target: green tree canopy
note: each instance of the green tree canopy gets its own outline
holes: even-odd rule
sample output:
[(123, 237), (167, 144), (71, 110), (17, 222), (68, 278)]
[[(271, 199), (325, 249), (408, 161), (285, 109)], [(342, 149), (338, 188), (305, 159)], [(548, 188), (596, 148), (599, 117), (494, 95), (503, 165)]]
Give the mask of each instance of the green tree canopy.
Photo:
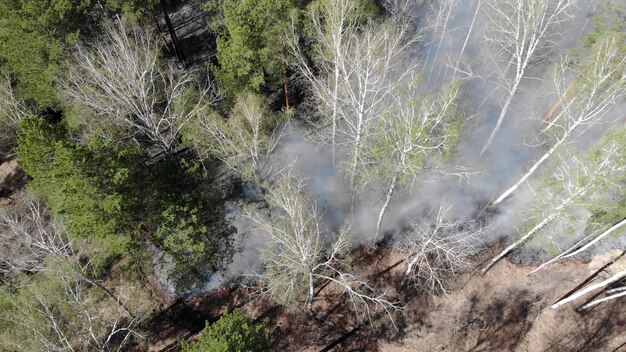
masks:
[(178, 278), (198, 279), (218, 269), (231, 255), (233, 227), (224, 219), (225, 209), (216, 190), (210, 184), (198, 165), (171, 157), (146, 165), (143, 161), (148, 157), (133, 145), (108, 142), (95, 138), (86, 147), (71, 141), (69, 133), (62, 124), (52, 125), (40, 118), (24, 118), (21, 123), (21, 130), (18, 135), (19, 146), (16, 150), (20, 165), (32, 179), (28, 186), (38, 194), (57, 216), (62, 217), (67, 226), (70, 237), (91, 240), (91, 248), (105, 265), (105, 259), (131, 251), (142, 257), (144, 242), (150, 242), (175, 260), (174, 274)]
[(222, 8), (224, 20), (223, 33), (217, 38), (217, 58), (220, 66), (214, 68), (217, 77), (229, 97), (234, 97), (236, 93), (248, 91), (259, 93), (264, 86), (274, 90), (282, 80), (286, 69), (284, 32), (289, 24), (292, 15), (297, 14), (298, 0), (225, 0), (222, 4)]
[(53, 87), (53, 82), (64, 53), (64, 46), (76, 41), (81, 30), (85, 30), (89, 12), (94, 2), (90, 0), (5, 0), (0, 3), (0, 70), (6, 71), (10, 73), (16, 85), (16, 92), (23, 97), (36, 103), (39, 108), (46, 108), (55, 106), (58, 102), (58, 96)]
[(266, 351), (269, 344), (268, 337), (264, 330), (268, 322), (263, 322), (256, 324), (237, 310), (224, 314), (218, 321), (211, 325), (207, 321), (205, 329), (202, 332), (199, 338), (190, 344), (183, 341), (182, 348), (182, 352), (259, 352)]

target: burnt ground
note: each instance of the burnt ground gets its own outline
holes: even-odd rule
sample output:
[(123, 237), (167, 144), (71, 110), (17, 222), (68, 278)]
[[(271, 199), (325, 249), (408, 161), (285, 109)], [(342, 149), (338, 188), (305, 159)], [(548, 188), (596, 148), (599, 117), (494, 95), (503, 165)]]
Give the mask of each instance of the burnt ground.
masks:
[[(370, 254), (360, 248), (354, 252), (352, 265), (365, 272), (378, 287), (388, 290), (390, 296), (405, 303), (403, 312), (394, 316), (394, 325), (388, 316), (373, 314), (370, 322), (361, 323), (355, 319), (344, 297), (335, 294), (332, 285), (319, 284), (317, 297), (314, 306), (317, 312), (317, 319), (313, 319), (303, 306), (289, 309), (273, 304), (269, 298), (255, 296), (249, 291), (235, 286), (173, 303), (147, 319), (148, 339), (134, 350), (162, 351), (175, 350), (179, 339), (193, 338), (204, 327), (205, 321), (215, 322), (226, 309), (238, 309), (257, 320), (268, 318), (274, 340), (271, 351), (377, 351), (388, 352), (421, 351), (543, 351), (547, 352), (610, 351), (626, 351), (626, 299), (603, 303), (583, 314), (576, 312), (576, 307), (584, 305), (586, 296), (555, 311), (548, 306), (575, 288), (621, 253), (615, 251), (593, 258), (590, 262), (570, 261), (555, 264), (532, 276), (526, 276), (534, 267), (514, 264), (504, 259), (483, 277), (469, 270), (454, 277), (448, 295), (428, 296), (409, 288), (397, 292), (405, 265), (402, 254), (385, 248), (380, 248)], [(2, 204), (10, 203), (24, 187), (28, 178), (17, 166), (14, 159), (0, 164), (0, 188)], [(165, 303), (168, 299), (158, 296), (158, 288), (143, 285), (142, 292), (132, 291), (143, 296), (140, 300), (151, 306)], [(618, 262), (598, 273), (594, 280), (604, 280), (613, 271), (626, 266), (626, 257), (622, 257)], [(473, 261), (471, 268), (478, 266), (498, 250), (498, 244)]]
[[(517, 266), (504, 259), (482, 278), (469, 270), (455, 277), (448, 295), (431, 296), (419, 294), (411, 288), (396, 292), (405, 266), (399, 253), (380, 247), (375, 253), (366, 256), (361, 250), (355, 253), (354, 265), (364, 268), (374, 281), (392, 296), (406, 303), (403, 313), (394, 317), (395, 327), (388, 317), (374, 314), (370, 322), (360, 323), (355, 319), (343, 297), (333, 294), (331, 285), (321, 287), (315, 305), (317, 320), (312, 318), (302, 306), (289, 309), (272, 304), (267, 298), (251, 296), (243, 288), (210, 293), (182, 302), (178, 302), (152, 319), (151, 324), (154, 334), (150, 344), (150, 351), (175, 350), (177, 338), (192, 338), (203, 328), (205, 320), (216, 321), (225, 309), (238, 308), (255, 319), (269, 318), (274, 341), (271, 351), (381, 351), (385, 352), (418, 351), (626, 351), (626, 300), (604, 303), (584, 314), (577, 313), (575, 308), (585, 303), (585, 298), (555, 310), (548, 307), (618, 254), (614, 252), (595, 258), (590, 263), (568, 262), (554, 265), (539, 273), (529, 277), (532, 266)], [(488, 258), (497, 248), (493, 248), (475, 262)], [(601, 272), (596, 279), (604, 279), (609, 273)]]
[[(583, 314), (576, 312), (576, 307), (584, 305), (586, 296), (555, 311), (548, 306), (575, 288), (620, 254), (617, 250), (594, 258), (590, 262), (570, 261), (555, 264), (532, 276), (526, 276), (534, 267), (514, 264), (504, 259), (483, 277), (469, 270), (453, 278), (448, 295), (428, 296), (409, 288), (397, 292), (405, 265), (402, 254), (385, 248), (380, 248), (369, 254), (361, 249), (354, 251), (352, 265), (365, 272), (378, 287), (388, 290), (390, 296), (405, 303), (404, 311), (394, 317), (394, 325), (387, 316), (372, 314), (370, 322), (361, 323), (355, 319), (344, 297), (335, 294), (332, 285), (319, 284), (317, 297), (314, 306), (317, 312), (317, 319), (313, 319), (302, 306), (289, 309), (273, 304), (268, 297), (259, 297), (242, 288), (232, 287), (172, 303), (147, 319), (148, 339), (134, 350), (162, 351), (175, 350), (180, 338), (193, 338), (204, 327), (205, 321), (215, 322), (226, 309), (238, 309), (257, 320), (268, 318), (274, 340), (271, 351), (378, 351), (387, 352), (420, 351), (543, 351), (547, 352), (610, 351), (626, 351), (626, 299), (603, 303)], [(24, 187), (28, 177), (17, 167), (15, 159), (0, 164), (0, 190), (3, 204), (9, 203)], [(158, 296), (158, 289), (143, 285), (141, 301), (151, 306), (165, 303), (168, 299)], [(598, 273), (594, 280), (604, 280), (614, 271), (626, 266), (626, 257), (622, 257), (619, 261)], [(471, 269), (498, 251), (497, 244), (473, 261)]]

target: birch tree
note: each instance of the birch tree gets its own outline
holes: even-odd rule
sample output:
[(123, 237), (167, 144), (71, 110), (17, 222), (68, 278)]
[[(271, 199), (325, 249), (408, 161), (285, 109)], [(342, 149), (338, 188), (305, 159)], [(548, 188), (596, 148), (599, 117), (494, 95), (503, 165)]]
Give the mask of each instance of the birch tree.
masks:
[[(89, 132), (109, 138), (130, 138), (138, 144), (156, 148), (165, 153), (174, 152), (180, 131), (193, 116), (217, 101), (218, 97), (214, 92), (210, 84), (205, 85), (201, 84), (194, 70), (181, 70), (176, 68), (173, 63), (164, 62), (159, 53), (158, 41), (152, 34), (132, 25), (126, 25), (121, 20), (116, 23), (107, 23), (103, 37), (93, 45), (89, 46), (82, 44), (76, 46), (72, 61), (68, 68), (66, 76), (62, 83), (64, 93), (70, 102), (79, 106), (79, 112), (73, 115), (84, 115), (88, 117), (78, 122)], [(80, 108), (88, 110), (86, 114), (80, 112)]]
[(4, 254), (0, 259), (0, 271), (6, 278), (22, 272), (36, 273), (44, 270), (45, 259), (51, 256), (65, 258), (71, 255), (70, 241), (64, 236), (64, 232), (58, 223), (52, 221), (40, 201), (28, 195), (21, 199), (17, 199), (17, 204), (10, 208), (6, 207), (0, 210), (0, 228), (2, 232), (0, 236), (0, 245), (4, 250)]
[[(350, 7), (348, 2), (338, 2), (336, 7), (329, 8), (337, 18), (332, 19), (333, 27), (329, 29), (337, 32), (336, 38), (322, 41), (327, 58), (321, 61), (321, 76), (316, 76), (297, 46), (292, 39), (291, 51), (295, 53), (300, 70), (310, 83), (313, 95), (330, 114), (330, 143), (345, 149), (347, 156), (345, 171), (352, 187), (356, 186), (358, 169), (363, 157), (363, 146), (371, 131), (372, 124), (386, 109), (395, 82), (403, 79), (402, 77), (413, 71), (417, 64), (408, 57), (413, 44), (416, 39), (413, 24), (405, 14), (409, 1), (399, 1), (389, 5), (389, 11), (393, 14), (392, 19), (380, 24), (371, 22), (358, 27), (358, 34), (349, 19), (358, 9)], [(325, 35), (324, 29), (320, 29), (320, 35)], [(342, 26), (344, 32), (339, 34)]]
[(93, 278), (94, 269), (90, 261), (82, 264), (80, 257), (84, 254), (82, 250), (85, 244), (70, 239), (62, 222), (54, 218), (49, 210), (45, 208), (38, 198), (29, 193), (27, 193), (16, 200), (16, 204), (11, 207), (0, 210), (0, 244), (7, 254), (0, 258), (0, 274), (4, 275), (7, 282), (13, 277), (21, 273), (34, 274), (47, 271), (48, 261), (53, 261), (63, 264), (64, 269), (69, 271), (89, 286), (100, 290), (130, 316), (134, 318), (134, 315), (122, 300), (98, 280)]
[(349, 52), (353, 53), (346, 62), (345, 70), (341, 76), (342, 102), (342, 122), (339, 127), (338, 134), (341, 144), (347, 146), (349, 155), (346, 164), (346, 171), (351, 187), (356, 187), (358, 169), (363, 159), (363, 147), (370, 134), (374, 121), (382, 115), (390, 101), (393, 88), (393, 82), (403, 80), (403, 76), (414, 71), (415, 67), (407, 56), (414, 38), (410, 38), (409, 24), (396, 25), (387, 23), (380, 26), (370, 25), (353, 41)]
[[(492, 204), (498, 205), (520, 187), (538, 170), (540, 166), (561, 148), (569, 142), (578, 138), (592, 126), (601, 123), (606, 120), (612, 107), (622, 100), (626, 91), (626, 49), (622, 33), (609, 33), (595, 43), (588, 57), (581, 62), (568, 65), (567, 61), (561, 62), (556, 68), (555, 81), (558, 95), (562, 97), (560, 113), (549, 122), (550, 132), (554, 141), (551, 146), (519, 179), (515, 184), (505, 191)], [(578, 77), (573, 87), (567, 88), (568, 77), (576, 76), (578, 72)], [(568, 94), (562, 94), (568, 89)]]
[(0, 289), (0, 346), (9, 350), (22, 349), (37, 351), (69, 351), (91, 349), (102, 351), (122, 350), (130, 341), (131, 337), (141, 337), (136, 328), (141, 318), (132, 313), (120, 296), (92, 277), (90, 262), (81, 260), (82, 252), (71, 247), (77, 244), (69, 239), (60, 223), (51, 219), (50, 214), (36, 198), (26, 195), (23, 199), (19, 199), (13, 209), (3, 209), (0, 215), (0, 225), (2, 232), (0, 243), (7, 253), (16, 252), (0, 259), (0, 263), (11, 270)]
[(263, 99), (251, 93), (238, 96), (234, 107), (227, 120), (215, 113), (201, 114), (194, 118), (183, 132), (186, 141), (194, 147), (203, 158), (212, 157), (219, 159), (227, 168), (247, 181), (260, 180), (270, 171), (265, 169), (267, 158), (277, 145), (284, 127), (279, 118), (265, 109)]
[(620, 187), (626, 173), (626, 152), (623, 147), (623, 138), (615, 138), (621, 134), (611, 134), (587, 155), (580, 157), (573, 153), (562, 159), (553, 172), (546, 174), (546, 185), (533, 192), (532, 203), (536, 208), (533, 213), (526, 221), (527, 229), (523, 235), (490, 260), (482, 271), (484, 274), (501, 259), (530, 239), (542, 232), (547, 232), (549, 237), (550, 226), (561, 221), (570, 221), (570, 217), (564, 215), (576, 213), (577, 208), (598, 200), (605, 195), (606, 189), (613, 187)]
[(618, 222), (602, 231), (595, 231), (589, 235), (586, 236), (564, 251), (550, 260), (543, 263), (538, 267), (529, 273), (529, 275), (541, 270), (546, 266), (561, 260), (564, 260), (575, 256), (587, 250), (592, 247), (603, 239), (611, 235), (619, 234), (623, 229), (626, 224), (626, 217), (624, 219)]
[(370, 178), (386, 182), (386, 189), (383, 204), (378, 216), (374, 240), (379, 236), (385, 214), (396, 190), (412, 181), (426, 169), (436, 169), (452, 152), (456, 144), (462, 122), (456, 109), (456, 102), (459, 90), (457, 83), (451, 83), (435, 96), (428, 97), (419, 84), (417, 74), (413, 74), (405, 81), (399, 83), (392, 95), (392, 105), (372, 127), (372, 139), (367, 148), (365, 159), (369, 166), (366, 172), (371, 174)]
[[(485, 39), (490, 44), (497, 55), (502, 57), (502, 65), (498, 64), (498, 68), (502, 75), (505, 95), (497, 122), (480, 154), (482, 156), (492, 143), (508, 112), (510, 105), (519, 89), (520, 84), (527, 73), (528, 69), (545, 58), (545, 50), (555, 45), (554, 41), (560, 34), (558, 27), (570, 16), (570, 12), (576, 4), (576, 0), (491, 0), (486, 2), (489, 9), (487, 13), (489, 20)], [(513, 71), (509, 79), (509, 71)]]
[(474, 253), (479, 247), (480, 232), (472, 222), (465, 219), (451, 219), (449, 212), (454, 206), (442, 202), (436, 211), (435, 216), (427, 216), (422, 221), (413, 223), (408, 231), (395, 247), (406, 254), (407, 269), (404, 274), (402, 285), (411, 284), (418, 289), (430, 293), (447, 293), (449, 281), (454, 275), (467, 266), (466, 257)]
[[(606, 279), (583, 288), (579, 290), (551, 305), (551, 309), (556, 309), (561, 306), (573, 301), (590, 293), (608, 287), (613, 284), (617, 283), (626, 278), (626, 270), (619, 270)], [(583, 310), (603, 302), (624, 296), (624, 287), (618, 287), (618, 288), (607, 290), (608, 296), (598, 299), (593, 300), (580, 308)]]
[(19, 121), (24, 117), (32, 114), (28, 106), (14, 94), (12, 84), (10, 77), (7, 73), (0, 73), (0, 156), (6, 156), (12, 154), (12, 148), (16, 146), (17, 142), (17, 131), (19, 128)]
[[(337, 138), (337, 131), (340, 117), (340, 78), (345, 69), (345, 64), (348, 54), (345, 50), (352, 39), (365, 15), (365, 0), (322, 0), (315, 3), (309, 14), (312, 31), (314, 65), (311, 64), (300, 46), (300, 38), (297, 32), (294, 18), (289, 29), (287, 46), (294, 59), (299, 72), (306, 81), (322, 115), (327, 116), (330, 121), (330, 135), (327, 142), (331, 145), (332, 160), (334, 166)], [(325, 117), (322, 124), (329, 123)]]
[(345, 229), (335, 234), (328, 233), (321, 222), (315, 206), (305, 191), (305, 183), (288, 176), (279, 179), (269, 191), (266, 199), (269, 206), (269, 216), (264, 216), (254, 209), (247, 209), (247, 215), (267, 237), (268, 244), (261, 257), (263, 271), (260, 277), (267, 285), (270, 294), (284, 304), (292, 304), (303, 299), (308, 310), (314, 315), (313, 306), (315, 295), (315, 286), (321, 282), (329, 281), (341, 292), (346, 294), (353, 309), (359, 318), (372, 318), (372, 313), (377, 310), (391, 314), (400, 309), (399, 305), (371, 286), (366, 280), (347, 270), (348, 266), (343, 260), (350, 247), (350, 232)]
[(106, 307), (106, 302), (82, 280), (81, 276), (67, 267), (67, 262), (53, 260), (47, 264), (47, 270), (39, 273), (30, 279), (23, 277), (10, 289), (4, 286), (0, 292), (0, 346), (9, 350), (50, 351), (77, 351), (81, 350), (116, 351), (123, 350), (133, 337), (142, 337), (137, 328), (139, 318), (131, 318), (119, 307), (108, 307), (106, 317), (102, 310)]
[[(578, 240), (568, 248), (562, 251), (551, 259), (543, 263), (527, 275), (530, 275), (541, 270), (553, 263), (574, 257), (592, 248), (602, 241), (610, 237), (620, 236), (624, 232), (626, 224), (625, 212), (626, 208), (626, 189), (616, 180), (607, 191), (603, 192), (602, 197), (599, 201), (590, 202), (581, 205), (585, 212), (589, 215), (578, 227), (575, 232), (589, 233)], [(618, 144), (625, 145), (626, 141), (626, 130), (622, 127), (610, 132), (606, 138), (613, 140)]]
[[(432, 31), (432, 41), (428, 48), (426, 55), (426, 63), (430, 62), (430, 69), (426, 77), (426, 85), (430, 83), (432, 74), (436, 65), (440, 50), (445, 38), (446, 38), (448, 33), (450, 20), (454, 17), (453, 14), (457, 9), (459, 2), (458, 0), (442, 0), (429, 3), (435, 18), (434, 23), (428, 26)], [(432, 59), (429, 58), (434, 45), (436, 47), (434, 55)], [(437, 35), (439, 38), (436, 44), (434, 42)], [(426, 64), (423, 69), (423, 72), (426, 68)]]

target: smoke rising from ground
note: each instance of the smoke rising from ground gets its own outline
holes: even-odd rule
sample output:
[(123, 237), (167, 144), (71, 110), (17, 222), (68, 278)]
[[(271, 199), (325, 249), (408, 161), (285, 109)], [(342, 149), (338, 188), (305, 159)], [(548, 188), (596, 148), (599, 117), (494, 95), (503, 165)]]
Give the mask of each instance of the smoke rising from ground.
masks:
[[(425, 92), (435, 93), (452, 79), (460, 79), (462, 90), (460, 108), (466, 117), (456, 155), (448, 164), (465, 167), (472, 172), (468, 179), (427, 172), (408, 187), (398, 190), (383, 221), (383, 234), (399, 236), (410, 223), (421, 220), (439, 206), (443, 200), (454, 205), (450, 215), (456, 218), (478, 219), (491, 226), (483, 233), (485, 243), (507, 236), (516, 236), (521, 222), (517, 214), (519, 209), (526, 206), (532, 193), (523, 188), (494, 212), (485, 211), (485, 206), (504, 190), (546, 150), (545, 138), (537, 133), (543, 117), (558, 98), (553, 87), (551, 68), (556, 61), (570, 50), (579, 46), (582, 36), (593, 28), (589, 22), (598, 1), (580, 2), (571, 19), (559, 24), (561, 34), (557, 45), (545, 51), (545, 57), (530, 68), (513, 100), (501, 129), (483, 158), (478, 156), (499, 115), (504, 94), (501, 84), (505, 73), (501, 71), (495, 61), (499, 59), (485, 42), (487, 0), (444, 0), (414, 7), (415, 20), (421, 28), (421, 38), (414, 57), (420, 64)], [(371, 240), (387, 184), (376, 184), (359, 194), (351, 212), (351, 191), (341, 167), (347, 156), (339, 152), (337, 166), (333, 166), (330, 148), (315, 141), (309, 134), (309, 111), (298, 111), (298, 116), (290, 122), (280, 143), (267, 162), (272, 169), (288, 170), (307, 179), (309, 191), (329, 229), (334, 230), (351, 223), (357, 245)], [(236, 204), (232, 204), (231, 216), (244, 244), (232, 262), (227, 273), (209, 282), (207, 288), (211, 288), (231, 277), (257, 270), (259, 252), (265, 243), (238, 212)], [(584, 226), (572, 231), (555, 225), (547, 236), (553, 243), (547, 245), (557, 251), (572, 245), (582, 234)], [(575, 142), (578, 146), (587, 147), (599, 139), (607, 125), (602, 125), (591, 130)], [(546, 248), (545, 243), (532, 242), (517, 254), (518, 262), (536, 258), (537, 248)], [(623, 236), (597, 245), (588, 255), (625, 244)], [(581, 210), (579, 220), (583, 224), (590, 216)], [(442, 11), (445, 21), (435, 18), (437, 10)], [(613, 108), (615, 116), (624, 105)], [(467, 37), (472, 22), (471, 34)]]

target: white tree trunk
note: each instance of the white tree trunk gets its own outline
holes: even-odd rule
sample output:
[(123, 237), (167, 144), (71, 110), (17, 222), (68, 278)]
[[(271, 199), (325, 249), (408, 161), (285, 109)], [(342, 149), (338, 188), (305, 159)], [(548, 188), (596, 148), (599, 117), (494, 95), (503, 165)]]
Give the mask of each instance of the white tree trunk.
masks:
[(439, 52), (447, 29), (449, 20), (451, 15), (454, 3), (453, 2), (455, 1), (450, 1), (450, 3), (445, 5), (449, 6), (448, 7), (442, 30), (440, 37), (435, 54), (432, 60), (431, 67), (426, 81), (426, 85), (428, 85), (430, 81)]
[(589, 185), (584, 186), (586, 187), (582, 187), (569, 197), (565, 200), (557, 207), (554, 210), (549, 216), (543, 219), (540, 223), (536, 225), (522, 237), (518, 240), (512, 244), (507, 247), (490, 261), (488, 265), (481, 271), (483, 275), (490, 269), (500, 260), (507, 255), (514, 249), (525, 242), (531, 237), (538, 231), (551, 222), (556, 219), (562, 209), (566, 206), (576, 197), (582, 195), (589, 189)]
[(411, 275), (415, 269), (420, 258), (420, 257), (417, 253), (413, 253), (414, 258), (408, 263), (407, 268), (403, 277), (403, 279), (401, 284), (402, 288), (408, 281)]
[(332, 123), (331, 140), (331, 144), (332, 164), (334, 168), (336, 164), (336, 142), (337, 120), (337, 111), (338, 89), (339, 75), (339, 71), (337, 67), (335, 67), (335, 79), (333, 91), (332, 112)]
[(618, 291), (618, 292), (603, 298), (594, 300), (586, 304), (579, 309), (581, 310), (585, 310), (601, 303), (607, 301), (615, 299), (624, 296), (626, 296), (626, 291)]
[(497, 199), (492, 205), (497, 205), (500, 203), (516, 190), (544, 163), (569, 137), (573, 131), (580, 123), (576, 122), (569, 129), (550, 149), (529, 169), (527, 173), (522, 176), (515, 184), (500, 195)]
[(362, 118), (361, 116), (358, 126), (358, 130), (355, 141), (354, 146), (352, 157), (352, 163), (350, 166), (350, 186), (353, 191), (353, 199), (354, 197), (354, 190), (356, 179), (356, 175), (358, 163), (362, 140), (362, 134), (363, 127)]
[(588, 238), (593, 236), (593, 234), (587, 236), (581, 240), (573, 246), (556, 257), (542, 264), (527, 275), (530, 275), (540, 270), (544, 267), (550, 264), (560, 260), (574, 256), (584, 251), (608, 235), (622, 226), (626, 224), (626, 218), (611, 227), (580, 248), (576, 249), (577, 246)]
[(584, 295), (590, 292), (607, 286), (625, 277), (626, 277), (626, 269), (617, 273), (608, 279), (588, 287), (573, 294), (568, 297), (563, 299), (556, 303), (551, 306), (552, 309), (555, 309)]
[(523, 76), (523, 73), (517, 77), (511, 90), (510, 90), (504, 105), (502, 109), (497, 122), (488, 139), (488, 140), (482, 149), (479, 156), (482, 157), (485, 152), (492, 143), (497, 133), (501, 127), (501, 125), (508, 111), (510, 105), (518, 88), (520, 83)]
[(614, 231), (625, 225), (626, 225), (626, 218), (611, 227), (593, 240), (588, 243), (584, 246), (572, 253), (565, 256), (563, 257), (565, 258), (573, 256), (578, 254), (587, 249), (599, 241), (603, 238), (610, 234)]
[(308, 296), (306, 301), (306, 305), (307, 309), (314, 316), (314, 312), (312, 306), (314, 295), (314, 285), (313, 272), (310, 272), (308, 276), (309, 282), (308, 284), (309, 288)]
[(385, 201), (380, 211), (377, 222), (376, 228), (376, 232), (374, 238), (374, 243), (380, 235), (381, 228), (383, 219), (386, 211), (389, 205), (396, 187), (399, 172), (396, 170), (392, 179), (386, 195)]
[(456, 65), (455, 66), (455, 71), (453, 77), (453, 78), (456, 77), (457, 72), (465, 50), (470, 37), (473, 30), (478, 13), (479, 13), (482, 2), (482, 0), (478, 0), (478, 3), (471, 23), (466, 36), (462, 47), (459, 54)]

